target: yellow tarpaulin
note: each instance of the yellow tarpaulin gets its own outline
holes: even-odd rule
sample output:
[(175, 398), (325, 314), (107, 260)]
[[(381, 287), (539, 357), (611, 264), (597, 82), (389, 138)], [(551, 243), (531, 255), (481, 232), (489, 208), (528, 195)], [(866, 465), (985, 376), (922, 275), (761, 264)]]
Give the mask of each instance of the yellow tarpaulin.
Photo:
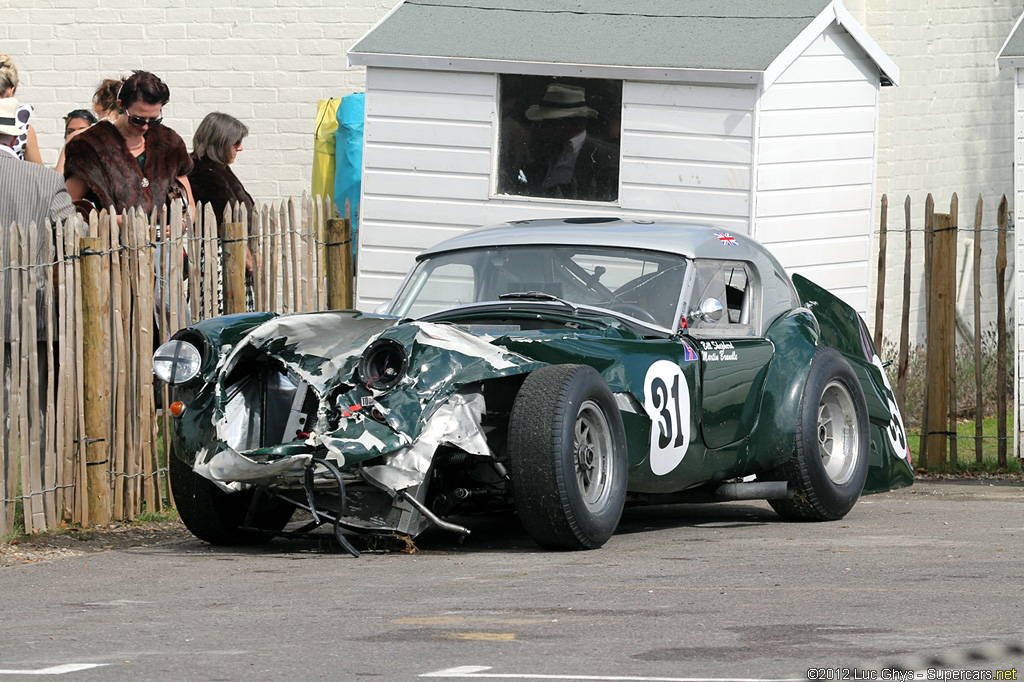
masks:
[(336, 147), (335, 134), (338, 128), (337, 111), (341, 103), (341, 97), (319, 100), (317, 110), (314, 146), (314, 156), (312, 174), (312, 196), (330, 197), (333, 202), (335, 179), (335, 151)]

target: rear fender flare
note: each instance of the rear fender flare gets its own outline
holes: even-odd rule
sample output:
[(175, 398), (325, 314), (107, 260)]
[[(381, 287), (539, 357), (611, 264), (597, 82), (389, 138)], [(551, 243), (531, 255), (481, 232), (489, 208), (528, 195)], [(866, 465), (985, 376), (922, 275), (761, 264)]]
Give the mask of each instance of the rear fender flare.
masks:
[(765, 381), (757, 423), (751, 434), (749, 447), (752, 460), (761, 463), (764, 468), (771, 469), (788, 460), (792, 454), (801, 402), (809, 371), (820, 340), (818, 325), (812, 313), (806, 309), (797, 309), (775, 320), (765, 336), (774, 344), (775, 352)]

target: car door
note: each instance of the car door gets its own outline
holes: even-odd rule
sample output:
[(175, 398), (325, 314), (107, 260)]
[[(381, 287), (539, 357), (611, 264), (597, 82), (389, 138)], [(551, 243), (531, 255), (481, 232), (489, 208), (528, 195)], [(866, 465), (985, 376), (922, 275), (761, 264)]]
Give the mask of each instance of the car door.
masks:
[(709, 449), (725, 447), (748, 436), (757, 418), (764, 380), (773, 355), (773, 345), (762, 337), (761, 298), (762, 293), (757, 270), (750, 262), (698, 259), (695, 263), (695, 276), (686, 321), (689, 334), (698, 348), (703, 401), (700, 407), (700, 429), (705, 446)]

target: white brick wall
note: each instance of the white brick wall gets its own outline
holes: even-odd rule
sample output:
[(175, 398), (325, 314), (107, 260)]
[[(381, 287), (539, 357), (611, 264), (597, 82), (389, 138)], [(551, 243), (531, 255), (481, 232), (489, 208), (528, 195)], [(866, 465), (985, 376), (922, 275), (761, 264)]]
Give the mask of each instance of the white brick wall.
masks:
[(257, 200), (273, 201), (310, 191), (316, 106), (319, 99), (342, 96), (364, 90), (365, 70), (346, 68), (345, 51), (395, 4), (396, 0), (234, 0), (5, 0), (4, 22), (0, 22), (0, 51), (13, 57), (21, 75), (17, 98), (36, 107), (35, 123), (45, 164), (54, 164), (62, 144), (63, 116), (74, 108), (91, 108), (91, 95), (103, 77), (129, 74), (132, 69), (149, 69), (169, 85), (172, 97), (164, 110), (165, 122), (181, 134), (190, 148), (192, 132), (208, 111), (222, 111), (243, 120), (251, 132), (233, 169)]
[[(958, 193), (961, 246), (972, 236), (976, 200), (980, 194), (985, 202), (984, 228), (995, 229), (997, 203), (1005, 193), (1013, 211), (1013, 74), (1008, 70), (998, 74), (994, 59), (1022, 10), (1021, 2), (1012, 0), (847, 0), (844, 4), (901, 69), (900, 87), (881, 89), (879, 156), (875, 227), (881, 194), (889, 194), (889, 229), (904, 227), (904, 201), (909, 193), (912, 203), (912, 228), (923, 227), (925, 198), (931, 192), (938, 212), (948, 212), (952, 192)], [(904, 234), (890, 232), (886, 289), (885, 335), (898, 341), (903, 284)], [(982, 241), (983, 328), (995, 322), (995, 232), (985, 232)], [(915, 295), (912, 300), (912, 338), (923, 338), (923, 237), (915, 232), (912, 265)], [(969, 255), (961, 315), (973, 326), (972, 262)], [(1013, 270), (1013, 253), (1009, 253), (1011, 274)]]

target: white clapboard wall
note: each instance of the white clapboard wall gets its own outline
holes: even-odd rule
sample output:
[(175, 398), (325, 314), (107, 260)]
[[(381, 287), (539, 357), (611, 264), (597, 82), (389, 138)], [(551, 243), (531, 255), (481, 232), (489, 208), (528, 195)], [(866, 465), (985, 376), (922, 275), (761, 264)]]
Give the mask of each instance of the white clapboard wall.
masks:
[(834, 292), (862, 312), (868, 309), (873, 222), (873, 191), (876, 170), (879, 84), (876, 67), (847, 33), (833, 26), (821, 35), (761, 97), (758, 111), (754, 236), (767, 245), (788, 270), (802, 274)]

